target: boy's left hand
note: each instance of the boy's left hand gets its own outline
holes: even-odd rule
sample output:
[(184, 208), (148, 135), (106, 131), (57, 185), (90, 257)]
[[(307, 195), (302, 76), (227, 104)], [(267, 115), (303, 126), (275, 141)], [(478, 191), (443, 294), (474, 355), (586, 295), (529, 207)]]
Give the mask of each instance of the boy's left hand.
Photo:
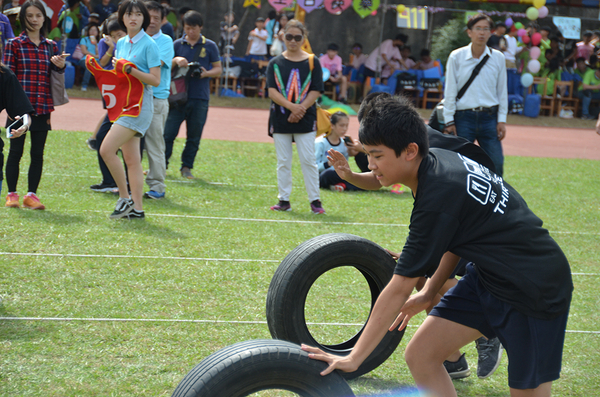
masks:
[(327, 353), (318, 348), (312, 347), (302, 344), (301, 346), (302, 350), (309, 352), (309, 358), (318, 360), (323, 361), (329, 364), (329, 365), (325, 370), (320, 373), (323, 377), (337, 369), (346, 372), (353, 372), (357, 370), (359, 366), (354, 361), (350, 356), (340, 356)]

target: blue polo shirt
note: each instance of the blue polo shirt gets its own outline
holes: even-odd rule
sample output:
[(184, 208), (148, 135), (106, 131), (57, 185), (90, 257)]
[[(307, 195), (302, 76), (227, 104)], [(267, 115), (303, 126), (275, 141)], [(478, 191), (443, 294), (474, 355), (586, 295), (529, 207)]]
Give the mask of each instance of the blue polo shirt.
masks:
[(153, 87), (153, 94), (155, 98), (164, 99), (168, 99), (169, 95), (171, 78), (171, 73), (172, 61), (174, 54), (173, 40), (168, 36), (159, 31), (156, 35), (152, 36), (158, 47), (160, 60), (163, 63), (161, 67), (161, 81), (158, 87)]
[[(185, 57), (190, 62), (196, 61), (207, 70), (211, 70), (213, 63), (220, 61), (219, 51), (217, 46), (214, 41), (208, 39), (204, 36), (201, 36), (198, 42), (192, 46), (186, 41), (187, 36), (174, 41), (174, 46), (175, 56)], [(197, 99), (210, 100), (210, 95), (209, 84), (210, 78), (191, 78), (188, 85), (188, 98), (193, 99)], [(199, 53), (198, 59), (194, 59), (196, 53), (199, 45), (203, 46)]]
[(122, 58), (135, 64), (139, 70), (145, 73), (149, 73), (151, 67), (161, 67), (158, 44), (142, 29), (131, 40), (128, 35), (120, 39), (117, 43), (116, 53), (115, 56), (117, 59)]

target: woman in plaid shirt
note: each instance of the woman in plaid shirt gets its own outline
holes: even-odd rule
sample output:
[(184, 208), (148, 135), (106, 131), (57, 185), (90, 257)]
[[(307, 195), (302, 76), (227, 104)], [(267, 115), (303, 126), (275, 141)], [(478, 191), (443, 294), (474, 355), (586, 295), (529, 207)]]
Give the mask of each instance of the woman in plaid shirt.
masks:
[[(27, 95), (34, 109), (30, 131), (31, 147), (30, 151), (31, 159), (28, 175), (28, 192), (23, 201), (24, 208), (44, 210), (45, 206), (41, 203), (36, 194), (42, 176), (44, 148), (48, 132), (51, 128), (50, 123), (50, 113), (54, 110), (50, 84), (50, 70), (64, 71), (66, 54), (50, 56), (59, 53), (58, 46), (52, 41), (45, 38), (45, 29), (46, 13), (43, 4), (38, 0), (28, 0), (22, 5), (19, 17), (21, 25), (25, 28), (19, 37), (9, 40), (6, 45), (3, 59), (6, 66), (14, 72)], [(17, 189), (20, 161), (23, 153), (26, 134), (10, 140), (10, 147), (6, 167), (6, 178), (9, 192), (6, 203), (6, 207), (20, 207)]]

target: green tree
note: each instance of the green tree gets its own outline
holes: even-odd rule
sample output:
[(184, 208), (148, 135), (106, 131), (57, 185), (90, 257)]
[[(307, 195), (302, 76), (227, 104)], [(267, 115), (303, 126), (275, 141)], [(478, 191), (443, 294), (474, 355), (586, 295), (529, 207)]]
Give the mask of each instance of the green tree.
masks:
[(446, 64), (449, 54), (454, 50), (469, 44), (470, 40), (466, 32), (466, 25), (463, 14), (450, 20), (444, 25), (434, 30), (431, 51), (432, 59), (440, 59), (444, 65)]

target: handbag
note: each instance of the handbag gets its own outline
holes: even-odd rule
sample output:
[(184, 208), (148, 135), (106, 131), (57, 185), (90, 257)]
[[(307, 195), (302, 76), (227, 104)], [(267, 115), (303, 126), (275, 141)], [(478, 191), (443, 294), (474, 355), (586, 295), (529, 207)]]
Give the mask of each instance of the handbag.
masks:
[[(444, 124), (444, 118), (443, 114), (444, 108), (444, 100), (441, 100), (436, 106), (432, 112), (429, 122), (429, 126), (442, 132)], [(469, 79), (459, 91), (456, 97), (456, 103), (462, 98), (473, 81), (477, 76), (482, 68), (490, 57), (489, 55), (486, 55), (473, 70), (471, 75)]]
[[(181, 106), (185, 105), (188, 99), (188, 84), (190, 76), (190, 72), (189, 67), (180, 68), (175, 66), (172, 71), (171, 81), (168, 100), (170, 106)], [(205, 41), (204, 36), (203, 39), (195, 53), (192, 62), (197, 62), (201, 51), (203, 49)]]
[(83, 52), (82, 52), (80, 44), (77, 44), (71, 56), (72, 59), (76, 61), (78, 61), (85, 57), (84, 56)]
[[(326, 136), (330, 134), (331, 130), (331, 113), (323, 108), (315, 101), (316, 109), (316, 114), (317, 118), (316, 123), (316, 136), (324, 135)], [(312, 72), (314, 65), (314, 54), (309, 54), (309, 61), (310, 71)]]
[[(52, 69), (52, 62), (50, 68), (50, 85), (53, 103), (53, 106), (60, 106), (65, 104), (69, 102), (69, 100), (66, 89), (65, 84), (65, 78), (64, 74)], [(53, 47), (52, 43), (49, 44), (50, 48), (50, 59), (54, 54)]]
[(283, 44), (279, 38), (275, 38), (272, 43), (272, 44), (270, 48), (270, 55), (272, 56), (276, 56), (280, 55), (283, 51)]

